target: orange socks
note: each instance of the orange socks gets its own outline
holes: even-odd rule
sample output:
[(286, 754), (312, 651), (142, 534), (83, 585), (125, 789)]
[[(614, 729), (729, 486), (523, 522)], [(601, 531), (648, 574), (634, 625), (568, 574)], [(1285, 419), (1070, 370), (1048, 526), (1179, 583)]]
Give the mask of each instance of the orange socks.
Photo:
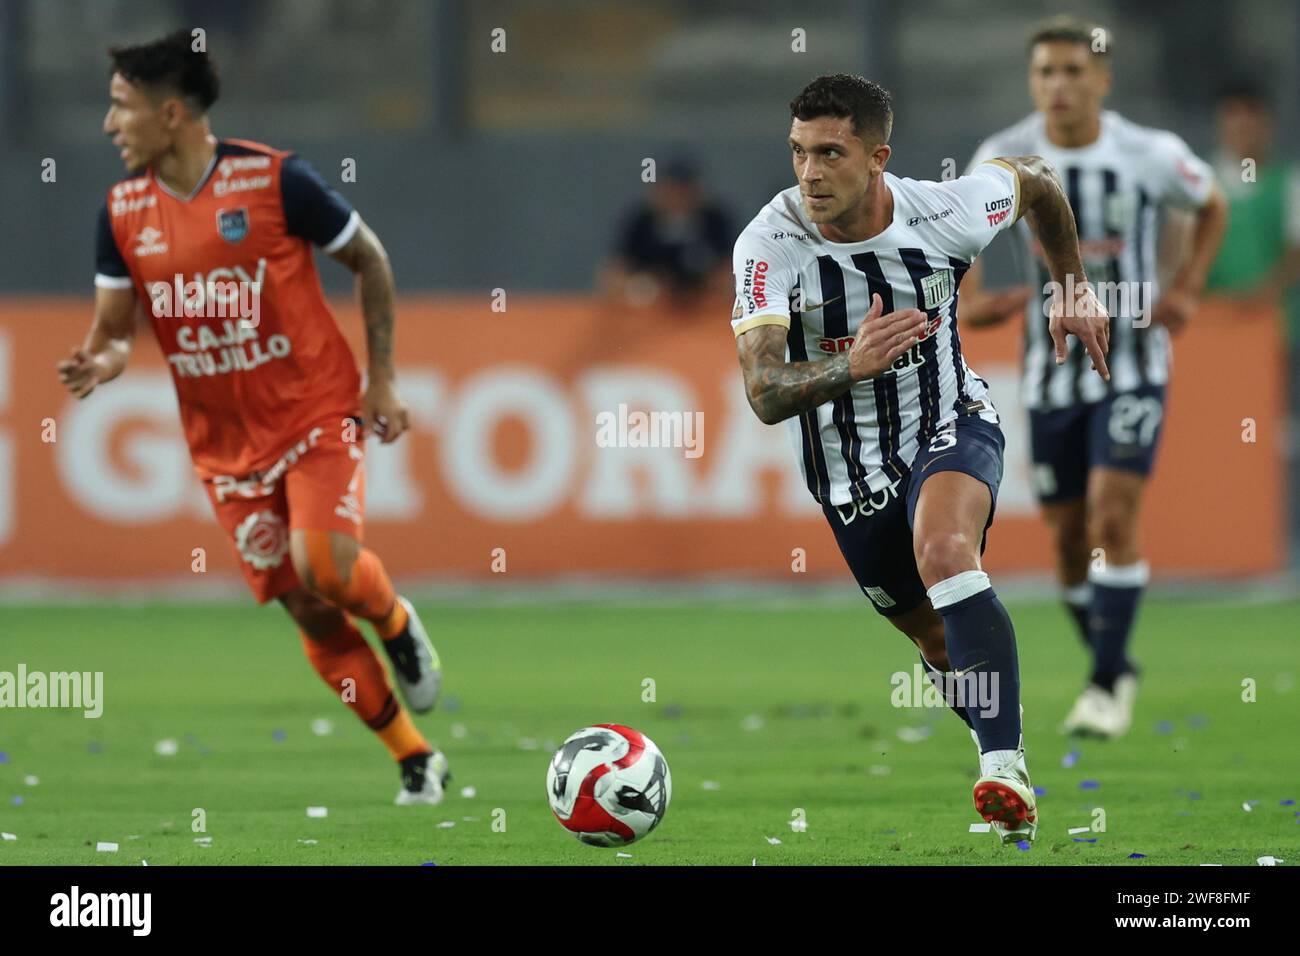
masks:
[(396, 593), (382, 563), (376, 554), (368, 549), (362, 548), (346, 585), (339, 578), (331, 556), (328, 531), (307, 531), (307, 541), (309, 562), (321, 597), (346, 611), (371, 623), (382, 639), (389, 640), (401, 633), (406, 625), (408, 616), (405, 609), (396, 599)]
[(350, 619), (345, 616), (343, 625), (338, 632), (323, 640), (315, 640), (299, 631), (308, 660), (327, 684), (379, 737), (395, 760), (433, 750), (394, 695), (383, 664)]

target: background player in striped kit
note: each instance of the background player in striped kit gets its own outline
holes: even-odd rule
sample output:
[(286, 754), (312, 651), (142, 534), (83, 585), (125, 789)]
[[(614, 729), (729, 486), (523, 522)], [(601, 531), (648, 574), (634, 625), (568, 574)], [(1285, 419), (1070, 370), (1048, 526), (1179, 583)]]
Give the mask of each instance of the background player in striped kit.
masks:
[(958, 284), (981, 248), (1023, 215), (1029, 218), (1059, 281), (1077, 283), (1081, 298), (1055, 308), (1051, 330), (1063, 357), (1067, 331), (1080, 335), (1101, 374), (1106, 375), (1107, 318), (1085, 283), (1070, 206), (1052, 169), (1037, 157), (995, 159), (952, 183), (905, 180), (886, 172), (892, 116), (888, 92), (859, 76), (819, 76), (792, 103), (789, 143), (798, 184), (776, 195), (741, 234), (733, 252), (737, 294), (732, 320), (749, 403), (765, 424), (787, 420), (810, 492), (822, 506), (847, 563), (874, 607), (916, 643), (933, 678), (950, 669), (973, 685), (992, 690), (992, 699), (948, 699), (981, 747), (981, 775), (973, 790), (976, 807), (1004, 843), (1034, 838), (1037, 804), (1025, 762), (1020, 714), (1018, 665), (1013, 626), (979, 564), (1001, 477), (1003, 438), (984, 383), (965, 365), (955, 324)]
[[(1006, 152), (1041, 154), (1059, 170), (1076, 219), (1084, 263), (1113, 319), (1109, 382), (1088, 372), (1081, 347), (1073, 343), (1065, 365), (1054, 364), (1044, 305), (1050, 299), (1051, 277), (1033, 236), (1022, 230), (1029, 251), (1022, 262), (1028, 287), (984, 294), (978, 265), (968, 278), (960, 312), (963, 323), (986, 326), (1012, 317), (1027, 303), (1022, 395), (1030, 413), (1035, 489), (1053, 536), (1063, 597), (1093, 660), (1088, 684), (1065, 719), (1064, 731), (1114, 738), (1130, 727), (1138, 674), (1127, 653), (1141, 594), (1150, 574), (1138, 540), (1141, 495), (1152, 467), (1162, 425), (1171, 358), (1170, 335), (1182, 329), (1193, 315), (1224, 232), (1227, 205), (1208, 168), (1175, 134), (1139, 126), (1101, 107), (1111, 81), (1108, 63), (1110, 37), (1103, 28), (1057, 19), (1038, 29), (1030, 39), (1029, 85), (1037, 112), (989, 138), (976, 150), (970, 168)], [(1167, 289), (1158, 295), (1156, 233), (1162, 206), (1195, 210), (1189, 250)]]

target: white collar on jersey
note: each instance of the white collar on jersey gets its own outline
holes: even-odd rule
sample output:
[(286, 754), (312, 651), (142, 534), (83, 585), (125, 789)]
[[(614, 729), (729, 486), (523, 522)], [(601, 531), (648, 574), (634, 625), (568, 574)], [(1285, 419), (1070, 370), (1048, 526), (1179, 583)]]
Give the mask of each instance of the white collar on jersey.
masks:
[(211, 159), (193, 190), (187, 195), (183, 196), (173, 191), (157, 176), (151, 168), (149, 172), (150, 177), (154, 180), (162, 191), (179, 201), (188, 203), (203, 189), (215, 169), (222, 144), (218, 143)]

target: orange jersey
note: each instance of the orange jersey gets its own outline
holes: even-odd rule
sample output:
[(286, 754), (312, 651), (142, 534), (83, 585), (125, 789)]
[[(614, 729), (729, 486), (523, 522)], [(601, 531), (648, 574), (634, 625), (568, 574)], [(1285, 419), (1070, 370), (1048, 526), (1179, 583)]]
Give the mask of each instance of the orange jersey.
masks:
[(312, 243), (332, 252), (346, 244), (357, 228), (359, 217), (309, 166), (291, 154), (248, 141), (220, 140), (211, 164), (191, 196), (176, 196), (149, 171), (121, 181), (110, 190), (100, 217), (95, 283), (100, 287), (133, 288), (142, 300), (173, 377), (188, 445), (199, 477), (243, 476), (270, 466), (313, 425), (332, 422), (332, 428), (359, 410), (360, 377), (352, 354), (325, 301), (313, 259)]

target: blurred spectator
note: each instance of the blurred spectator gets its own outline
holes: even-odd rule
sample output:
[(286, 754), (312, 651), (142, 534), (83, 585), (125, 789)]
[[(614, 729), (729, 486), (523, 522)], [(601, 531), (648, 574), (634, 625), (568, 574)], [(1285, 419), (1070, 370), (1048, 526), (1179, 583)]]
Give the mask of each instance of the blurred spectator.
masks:
[[(1230, 202), (1230, 219), (1221, 250), (1208, 278), (1207, 289), (1240, 297), (1265, 297), (1282, 305), (1287, 321), (1291, 475), (1293, 543), (1300, 548), (1300, 290), (1295, 286), (1300, 278), (1300, 165), (1273, 156), (1275, 118), (1266, 92), (1251, 82), (1236, 82), (1225, 87), (1218, 96), (1217, 119), (1218, 150), (1216, 170)], [(1243, 161), (1254, 160), (1253, 176)]]
[(656, 181), (649, 184), (647, 199), (627, 216), (618, 234), (613, 260), (606, 266), (602, 279), (603, 291), (617, 307), (670, 307), (690, 309), (709, 299), (723, 301), (719, 308), (731, 305), (730, 256), (735, 237), (727, 213), (704, 195), (695, 163), (682, 157), (660, 164)]

